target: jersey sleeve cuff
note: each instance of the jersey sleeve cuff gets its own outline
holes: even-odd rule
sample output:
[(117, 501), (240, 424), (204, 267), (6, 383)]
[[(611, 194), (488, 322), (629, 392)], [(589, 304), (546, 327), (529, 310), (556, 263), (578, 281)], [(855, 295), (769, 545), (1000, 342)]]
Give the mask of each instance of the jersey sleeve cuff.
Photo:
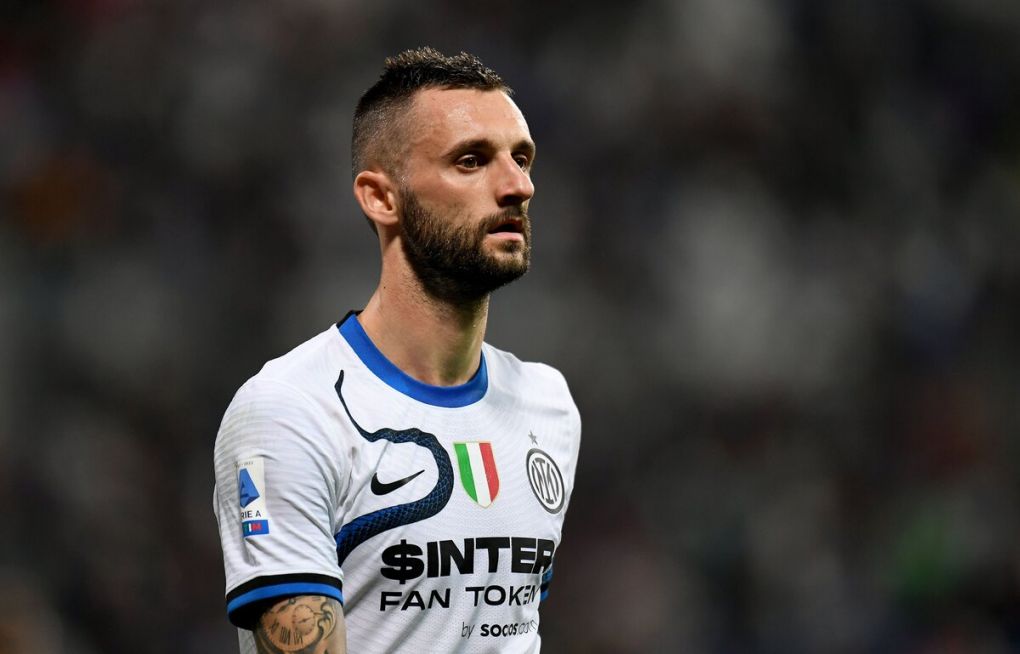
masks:
[(326, 575), (316, 574), (285, 574), (259, 577), (244, 583), (227, 593), (226, 598), (227, 612), (230, 622), (239, 628), (252, 630), (266, 608), (269, 600), (278, 601), (285, 598), (303, 595), (319, 595), (335, 599), (343, 605), (342, 584), (340, 579)]

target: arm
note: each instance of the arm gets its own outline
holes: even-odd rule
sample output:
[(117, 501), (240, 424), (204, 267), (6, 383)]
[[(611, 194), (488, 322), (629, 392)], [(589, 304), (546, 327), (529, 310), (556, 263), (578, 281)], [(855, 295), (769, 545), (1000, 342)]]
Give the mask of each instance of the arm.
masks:
[(260, 654), (346, 654), (345, 624), (342, 607), (336, 599), (315, 595), (306, 595), (285, 599), (273, 605), (263, 613), (255, 629), (256, 651)]
[(299, 390), (280, 382), (254, 379), (242, 386), (225, 414), (215, 445), (216, 493), (215, 508), (224, 558), (227, 615), (233, 625), (246, 632), (240, 636), (246, 651), (318, 654), (343, 654), (342, 573), (338, 565), (334, 526), (341, 501), (338, 478), (347, 469), (321, 410)]

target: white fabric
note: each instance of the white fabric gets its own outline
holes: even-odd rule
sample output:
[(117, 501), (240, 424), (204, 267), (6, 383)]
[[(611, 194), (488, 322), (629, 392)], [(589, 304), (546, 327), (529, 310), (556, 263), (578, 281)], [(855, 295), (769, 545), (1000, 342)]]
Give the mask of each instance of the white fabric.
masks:
[[(558, 547), (574, 477), (580, 438), (580, 418), (561, 374), (544, 364), (525, 363), (486, 344), (482, 349), (489, 381), (483, 397), (464, 407), (438, 407), (398, 391), (372, 370), (335, 325), (267, 365), (239, 390), (223, 418), (215, 449), (216, 490), (214, 503), (224, 555), (227, 592), (275, 575), (320, 575), (342, 580), (348, 651), (357, 654), (403, 652), (539, 652), (539, 591), (546, 568), (542, 548)], [(339, 566), (335, 537), (347, 523), (378, 510), (421, 500), (436, 488), (441, 474), (432, 451), (413, 442), (395, 443), (384, 438), (372, 443), (358, 431), (352, 419), (367, 432), (417, 429), (435, 436), (454, 476), (447, 504), (434, 516), (381, 532), (356, 546)], [(464, 486), (454, 442), (490, 442), (499, 482), (498, 493), (486, 509), (470, 498)], [(268, 533), (242, 536), (237, 464), (258, 457), (262, 460), (265, 487), (258, 489), (268, 517)], [(547, 454), (562, 474), (565, 497), (561, 509), (553, 513), (538, 500), (525, 468), (529, 453), (536, 448)], [(371, 489), (373, 474), (384, 484), (407, 478), (421, 469), (422, 473), (394, 491), (378, 496)], [(242, 653), (255, 652), (251, 631), (239, 630)], [(334, 386), (343, 371), (341, 391), (349, 416)], [(474, 469), (481, 465), (474, 447)]]

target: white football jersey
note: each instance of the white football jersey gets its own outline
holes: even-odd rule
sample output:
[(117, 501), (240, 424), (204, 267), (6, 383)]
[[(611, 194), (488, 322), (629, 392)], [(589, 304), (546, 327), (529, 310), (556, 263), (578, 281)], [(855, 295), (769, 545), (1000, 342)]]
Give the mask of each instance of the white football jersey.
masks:
[[(215, 446), (215, 509), (225, 561), (227, 613), (238, 629), (242, 653), (255, 652), (252, 630), (267, 602), (297, 595), (324, 595), (343, 602), (349, 652), (360, 654), (399, 652), (539, 652), (539, 605), (546, 594), (573, 485), (580, 438), (580, 417), (561, 374), (547, 365), (524, 362), (485, 343), (480, 368), (468, 384), (442, 388), (421, 383), (400, 371), (375, 348), (353, 313), (343, 321), (273, 361), (240, 388), (224, 415)], [(302, 634), (291, 634), (296, 649)]]

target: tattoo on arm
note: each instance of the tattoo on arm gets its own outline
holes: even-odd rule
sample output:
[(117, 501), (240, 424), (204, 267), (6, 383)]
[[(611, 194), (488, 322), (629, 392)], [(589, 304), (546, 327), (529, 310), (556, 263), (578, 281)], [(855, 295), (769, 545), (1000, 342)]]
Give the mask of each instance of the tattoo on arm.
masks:
[(345, 651), (345, 633), (342, 609), (335, 599), (319, 596), (300, 596), (281, 601), (263, 614), (255, 630), (256, 651), (261, 654), (339, 654)]

